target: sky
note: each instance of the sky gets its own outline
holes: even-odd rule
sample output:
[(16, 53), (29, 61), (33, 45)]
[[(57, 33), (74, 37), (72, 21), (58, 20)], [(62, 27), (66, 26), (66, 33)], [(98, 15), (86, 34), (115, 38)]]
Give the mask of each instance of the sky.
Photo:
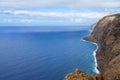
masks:
[(99, 19), (107, 15), (118, 13), (119, 13), (120, 9), (120, 0), (0, 0), (0, 26), (78, 26), (82, 25), (85, 26), (92, 25), (92, 24), (97, 22)]

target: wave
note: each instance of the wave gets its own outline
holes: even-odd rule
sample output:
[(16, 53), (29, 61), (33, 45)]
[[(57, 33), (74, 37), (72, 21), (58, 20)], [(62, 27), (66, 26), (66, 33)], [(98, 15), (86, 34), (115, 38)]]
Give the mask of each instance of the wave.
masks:
[(98, 75), (99, 71), (97, 68), (98, 64), (97, 65), (96, 53), (98, 49), (98, 45), (96, 43), (92, 42), (92, 43), (96, 45), (96, 48), (93, 52), (94, 59), (95, 65), (95, 67), (93, 71), (97, 73)]
[(97, 44), (93, 42), (87, 41), (82, 38), (81, 40), (84, 41), (89, 42), (97, 46), (96, 47), (96, 48), (93, 52), (94, 61), (95, 65), (94, 63), (95, 66), (93, 70), (93, 72), (97, 73), (98, 75), (99, 71), (97, 68), (98, 64), (97, 65), (96, 53), (97, 49), (98, 51), (98, 45)]

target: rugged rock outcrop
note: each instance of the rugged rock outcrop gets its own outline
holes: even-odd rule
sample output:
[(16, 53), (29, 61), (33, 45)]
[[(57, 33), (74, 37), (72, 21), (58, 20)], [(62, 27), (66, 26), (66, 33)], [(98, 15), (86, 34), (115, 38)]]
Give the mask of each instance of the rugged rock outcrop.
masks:
[[(116, 15), (112, 15), (106, 16), (100, 20), (99, 21), (95, 26), (93, 29), (93, 31), (90, 36), (84, 38), (84, 39), (94, 42), (98, 44), (98, 48), (96, 56), (97, 57), (98, 69), (102, 75), (104, 80), (120, 80), (120, 14), (114, 14)], [(67, 80), (85, 80), (83, 79), (64, 79)], [(88, 80), (92, 80), (90, 79), (85, 79)]]
[(85, 80), (86, 79), (91, 80), (95, 79), (91, 76), (90, 76), (87, 74), (77, 69), (77, 70), (74, 71), (76, 72), (70, 73), (65, 77), (65, 80)]
[(78, 69), (76, 69), (75, 72), (71, 73), (68, 74), (65, 78), (65, 80), (102, 80), (102, 78), (100, 74), (94, 75), (96, 76), (90, 75)]

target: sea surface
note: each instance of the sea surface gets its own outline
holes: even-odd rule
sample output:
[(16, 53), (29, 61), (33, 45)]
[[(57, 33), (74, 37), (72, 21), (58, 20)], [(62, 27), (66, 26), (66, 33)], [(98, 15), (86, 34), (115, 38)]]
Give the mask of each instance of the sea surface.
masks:
[(63, 80), (65, 76), (66, 75), (71, 72), (72, 72), (77, 68), (79, 68), (84, 71), (90, 74), (95, 74), (94, 67), (95, 69), (95, 66), (93, 52), (96, 48), (96, 45), (93, 44), (89, 42), (85, 41), (82, 40), (83, 37), (89, 35), (90, 32), (87, 30), (79, 30), (81, 31), (54, 32), (1, 32), (0, 35), (0, 80)]

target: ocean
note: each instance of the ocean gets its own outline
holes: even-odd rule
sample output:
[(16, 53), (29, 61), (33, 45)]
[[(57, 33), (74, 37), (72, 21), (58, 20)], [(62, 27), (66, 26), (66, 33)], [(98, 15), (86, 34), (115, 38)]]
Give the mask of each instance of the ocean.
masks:
[(82, 38), (90, 34), (91, 33), (87, 30), (82, 30), (78, 31), (74, 31), (54, 32), (1, 32), (0, 35), (0, 80), (63, 80), (65, 76), (69, 73), (74, 71), (77, 67), (78, 68), (84, 71), (89, 74), (95, 74), (95, 62), (94, 58), (93, 53), (96, 48), (96, 45), (86, 41), (83, 41)]

